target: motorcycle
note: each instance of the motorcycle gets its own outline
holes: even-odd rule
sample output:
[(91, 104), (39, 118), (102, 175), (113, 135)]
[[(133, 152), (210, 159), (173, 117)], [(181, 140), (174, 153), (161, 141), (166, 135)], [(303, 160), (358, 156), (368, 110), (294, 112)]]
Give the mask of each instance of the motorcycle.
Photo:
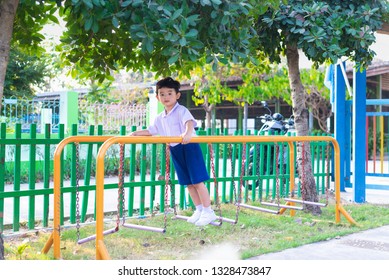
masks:
[[(264, 143), (260, 144), (256, 144), (251, 147), (249, 151), (249, 156), (248, 175), (260, 175), (260, 163), (263, 166), (261, 174), (271, 174), (273, 173), (275, 154), (275, 145), (272, 143)], [(278, 113), (273, 113), (268, 106), (266, 101), (262, 101), (261, 103), (264, 108), (268, 110), (269, 113), (259, 117), (263, 125), (262, 125), (257, 135), (285, 135), (289, 132), (295, 132), (294, 119), (293, 115), (285, 120), (282, 114)], [(284, 171), (286, 168), (286, 162), (288, 149), (286, 145), (281, 145), (278, 153), (277, 164), (280, 169), (282, 162)], [(254, 154), (256, 154), (256, 174), (253, 174)], [(256, 179), (256, 187), (259, 187), (259, 181)], [(251, 191), (252, 187), (249, 183), (248, 187)], [(262, 151), (262, 160), (260, 157)]]

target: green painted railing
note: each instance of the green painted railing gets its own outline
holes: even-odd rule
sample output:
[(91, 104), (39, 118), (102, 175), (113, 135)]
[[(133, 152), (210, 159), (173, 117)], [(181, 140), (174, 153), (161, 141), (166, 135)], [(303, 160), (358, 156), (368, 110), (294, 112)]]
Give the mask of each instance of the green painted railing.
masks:
[[(13, 135), (6, 134), (6, 124), (2, 123), (0, 133), (0, 224), (0, 233), (7, 227), (17, 232), (26, 219), (28, 229), (33, 229), (38, 225), (50, 227), (50, 198), (53, 193), (52, 184), (52, 160), (55, 146), (65, 137), (64, 126), (60, 125), (58, 133), (50, 134), (50, 125), (46, 125), (44, 133), (37, 134), (35, 124), (31, 125), (29, 134), (22, 133), (21, 126), (16, 124)], [(275, 183), (278, 178), (281, 196), (286, 196), (289, 192), (289, 158), (281, 156), (277, 177), (274, 143), (257, 144), (251, 143), (245, 147), (245, 161), (243, 152), (244, 148), (242, 144), (212, 144), (212, 154), (209, 145), (201, 144), (207, 167), (212, 178), (206, 183), (214, 202), (218, 193), (221, 203), (230, 203), (241, 189), (244, 201), (253, 201), (275, 199), (276, 195)], [(165, 146), (161, 144), (131, 144), (125, 146), (124, 168), (125, 178), (124, 185), (126, 193), (125, 199), (127, 216), (143, 216), (158, 212), (163, 213), (165, 206), (165, 181), (166, 159)], [(95, 186), (92, 182), (95, 174), (95, 158), (101, 143), (90, 142), (77, 145), (71, 144), (62, 156), (61, 195), (61, 224), (68, 220), (71, 224), (76, 223), (78, 213), (82, 222), (86, 221), (89, 216), (94, 217), (94, 211), (88, 213), (88, 205), (94, 202), (94, 194)], [(311, 142), (312, 164), (318, 192), (322, 194), (325, 192), (327, 174), (326, 163), (327, 143)], [(170, 208), (177, 204), (182, 210), (193, 205), (184, 186), (178, 185), (172, 163), (170, 167), (173, 191), (168, 199)], [(119, 164), (119, 149), (111, 151), (110, 159), (106, 161), (106, 176), (116, 175), (111, 182), (105, 184), (105, 190), (115, 191), (118, 187), (117, 173)], [(4, 208), (6, 204), (13, 205), (12, 224), (5, 223)], [(252, 171), (249, 172), (250, 162), (249, 163), (250, 149), (253, 145), (258, 152), (253, 154), (252, 162), (259, 162), (252, 165)], [(70, 135), (74, 136), (78, 134), (77, 125), (72, 125)], [(213, 169), (217, 180), (219, 189), (213, 188)], [(211, 135), (211, 131), (198, 130), (198, 135)], [(29, 177), (25, 180), (28, 187), (21, 188), (23, 175)], [(86, 135), (95, 135), (95, 127), (91, 126)], [(221, 131), (217, 129), (215, 135), (228, 135), (227, 130)], [(103, 130), (102, 126), (97, 126), (96, 135), (102, 135)], [(119, 135), (127, 135), (126, 127), (122, 127)], [(242, 187), (239, 183), (243, 166), (244, 166)], [(40, 160), (36, 155), (38, 150), (43, 151)], [(289, 148), (280, 144), (279, 151)], [(28, 155), (24, 154), (22, 147), (27, 147)], [(112, 202), (119, 205), (124, 202), (117, 200)], [(68, 202), (64, 202), (64, 196), (69, 196)], [(37, 214), (37, 209), (42, 209), (41, 214)], [(27, 197), (27, 203), (20, 202)], [(43, 174), (39, 179), (36, 174)], [(235, 133), (241, 135), (241, 131)], [(266, 161), (263, 160), (266, 153)], [(300, 195), (298, 189), (296, 195)], [(136, 129), (132, 126), (131, 131)], [(79, 163), (77, 167), (77, 156)], [(77, 196), (77, 185), (79, 192)]]

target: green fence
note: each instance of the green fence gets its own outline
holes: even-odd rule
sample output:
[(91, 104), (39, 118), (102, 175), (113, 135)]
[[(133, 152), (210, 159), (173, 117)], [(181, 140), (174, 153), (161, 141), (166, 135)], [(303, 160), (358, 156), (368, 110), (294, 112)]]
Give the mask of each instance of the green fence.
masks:
[[(65, 136), (63, 124), (59, 128), (59, 133), (50, 134), (51, 126), (47, 125), (43, 134), (37, 134), (35, 124), (31, 125), (29, 134), (22, 133), (21, 126), (16, 124), (13, 134), (6, 134), (6, 124), (2, 123), (0, 134), (0, 161), (5, 164), (0, 164), (0, 233), (7, 227), (17, 232), (25, 223), (28, 230), (41, 226), (46, 227), (50, 226), (52, 207), (52, 177), (53, 155), (55, 147)], [(214, 202), (218, 194), (221, 203), (230, 203), (236, 198), (235, 193), (241, 192), (244, 201), (252, 201), (276, 199), (276, 182), (280, 187), (280, 196), (289, 195), (289, 162), (287, 146), (281, 145), (276, 149), (274, 143), (255, 144), (251, 143), (245, 147), (241, 144), (201, 144), (204, 156), (211, 179), (206, 183)], [(128, 216), (143, 216), (163, 212), (165, 205), (165, 180), (166, 156), (164, 144), (131, 144), (125, 146), (124, 169), (125, 204)], [(100, 143), (91, 142), (77, 146), (69, 144), (62, 157), (61, 191), (62, 195), (61, 216), (61, 224), (69, 223), (74, 225), (78, 215), (82, 222), (94, 219), (94, 192), (95, 160)], [(113, 146), (108, 154), (105, 163), (105, 174), (107, 178), (105, 188), (106, 201), (111, 205), (106, 210), (116, 216), (119, 203), (117, 192), (118, 186), (119, 146)], [(324, 194), (326, 185), (325, 181), (327, 177), (327, 143), (311, 143), (312, 164), (318, 192)], [(192, 203), (184, 186), (180, 186), (176, 179), (174, 170), (171, 164), (172, 191), (168, 199), (170, 207), (176, 205), (182, 209), (190, 207)], [(103, 130), (102, 126), (91, 126), (86, 135), (102, 135)], [(120, 135), (125, 135), (136, 127), (127, 128), (122, 126)], [(70, 135), (77, 135), (77, 126), (73, 124)], [(199, 130), (197, 135), (211, 135), (210, 131)], [(227, 135), (227, 131), (215, 130), (216, 135)], [(218, 188), (214, 187), (213, 173), (215, 175)], [(295, 194), (299, 195), (299, 187)], [(241, 177), (244, 182), (240, 184)]]

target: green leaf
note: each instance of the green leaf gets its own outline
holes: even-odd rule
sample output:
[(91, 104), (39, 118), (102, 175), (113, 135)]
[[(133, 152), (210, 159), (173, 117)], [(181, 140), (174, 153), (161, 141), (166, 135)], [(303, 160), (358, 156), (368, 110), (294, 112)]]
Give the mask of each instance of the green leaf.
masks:
[(118, 28), (119, 26), (119, 22), (118, 18), (114, 16), (112, 19), (112, 23), (115, 28)]
[(168, 59), (168, 64), (171, 65), (175, 63), (178, 59), (179, 57), (179, 53), (176, 54), (172, 56)]
[(179, 41), (179, 42), (182, 47), (186, 46), (186, 44), (187, 42), (185, 37), (182, 37)]
[(92, 17), (88, 18), (85, 22), (84, 28), (87, 32), (88, 31), (91, 29), (93, 22), (93, 18)]
[(173, 14), (171, 18), (171, 20), (174, 20), (178, 18), (182, 13), (183, 9), (181, 8), (177, 10), (173, 13)]
[(93, 9), (93, 5), (92, 1), (88, 0), (83, 0), (83, 2), (89, 9)]
[(121, 7), (125, 7), (129, 6), (132, 2), (131, 0), (129, 1), (125, 1), (121, 3)]
[(196, 29), (192, 29), (187, 33), (186, 32), (185, 37), (193, 37), (197, 36), (198, 32)]

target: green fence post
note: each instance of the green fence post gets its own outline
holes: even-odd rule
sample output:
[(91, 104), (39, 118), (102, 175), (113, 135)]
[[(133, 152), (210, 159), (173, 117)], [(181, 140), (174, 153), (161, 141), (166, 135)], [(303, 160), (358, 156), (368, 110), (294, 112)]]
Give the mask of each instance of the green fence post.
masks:
[[(223, 178), (227, 178), (227, 165), (228, 151), (228, 147), (227, 143), (224, 143), (223, 146), (223, 162), (222, 166), (223, 166), (222, 170), (222, 174)], [(222, 185), (222, 202), (225, 203), (227, 202), (226, 193), (226, 180), (223, 180)], [(226, 127), (223, 132), (223, 135), (228, 135), (228, 130)]]
[[(30, 145), (29, 162), (29, 190), (35, 190), (36, 174), (36, 144), (31, 143)], [(29, 199), (29, 211), (28, 228), (30, 229), (34, 229), (35, 225), (35, 196), (30, 194)], [(30, 127), (30, 139), (36, 139), (36, 124), (31, 124)]]
[[(78, 193), (77, 195), (76, 190), (76, 186), (79, 179), (80, 178), (77, 178), (78, 171), (77, 173), (77, 165), (76, 161), (80, 162), (79, 163), (79, 167), (78, 168), (81, 169), (80, 150), (81, 150), (80, 143), (78, 143), (78, 159), (77, 156), (77, 147), (75, 143), (73, 143), (71, 148), (71, 164), (70, 168), (71, 174), (71, 188), (72, 186), (70, 205), (70, 222), (74, 224), (76, 221), (76, 207), (80, 207), (77, 205), (76, 196), (80, 194)], [(71, 131), (71, 135), (76, 137), (77, 133), (77, 124), (72, 124)]]
[[(64, 223), (64, 195), (62, 191), (61, 190), (60, 214), (60, 224), (63, 225)], [(64, 152), (62, 152), (61, 155), (61, 176), (60, 187), (62, 190), (63, 186), (64, 182), (63, 183), (65, 170), (64, 162), (65, 164), (64, 156)], [(65, 138), (65, 128), (64, 124), (60, 124), (59, 127), (59, 128), (58, 138), (61, 140)]]
[[(146, 173), (147, 153), (146, 144), (141, 144), (141, 148), (140, 171), (140, 180), (142, 183), (146, 181)], [(145, 187), (143, 184), (140, 188), (140, 213), (139, 211), (140, 216), (144, 216), (145, 214)]]
[[(130, 182), (134, 182), (135, 181), (136, 163), (136, 144), (131, 144), (130, 147), (130, 161), (129, 178)], [(134, 190), (135, 186), (131, 186), (129, 189), (128, 200), (128, 216), (133, 216), (134, 198)], [(136, 126), (132, 126), (131, 128), (131, 132), (135, 131), (136, 130)]]
[[(85, 165), (84, 180), (84, 186), (90, 186), (91, 172), (92, 166), (93, 146), (94, 144), (90, 143), (87, 148), (87, 152)], [(83, 223), (86, 219), (89, 197), (89, 192), (90, 191), (87, 190), (83, 191), (83, 197), (81, 215), (81, 220)], [(94, 134), (95, 126), (90, 124), (88, 132), (88, 135), (93, 136)]]
[[(0, 193), (3, 193), (5, 189), (5, 155), (6, 145), (4, 144), (0, 144)], [(4, 228), (4, 198), (0, 198), (0, 234), (3, 232)], [(1, 140), (6, 139), (6, 123), (1, 123), (0, 130), (0, 138)]]
[[(14, 164), (14, 191), (20, 191), (20, 187), (21, 167), (21, 147), (20, 143), (15, 145)], [(19, 231), (20, 225), (19, 226), (20, 216), (20, 197), (14, 197), (13, 221), (13, 230), (15, 231)], [(15, 139), (20, 141), (21, 137), (21, 125), (22, 124), (18, 123), (15, 126)]]
[[(44, 146), (44, 162), (43, 181), (43, 185), (44, 189), (49, 189), (50, 185), (50, 166), (51, 162), (50, 153), (50, 144), (47, 142)], [(43, 226), (46, 227), (48, 226), (49, 214), (49, 195), (45, 194), (43, 198)], [(44, 137), (46, 141), (50, 140), (51, 136), (51, 126), (49, 123), (45, 124), (45, 128)]]

